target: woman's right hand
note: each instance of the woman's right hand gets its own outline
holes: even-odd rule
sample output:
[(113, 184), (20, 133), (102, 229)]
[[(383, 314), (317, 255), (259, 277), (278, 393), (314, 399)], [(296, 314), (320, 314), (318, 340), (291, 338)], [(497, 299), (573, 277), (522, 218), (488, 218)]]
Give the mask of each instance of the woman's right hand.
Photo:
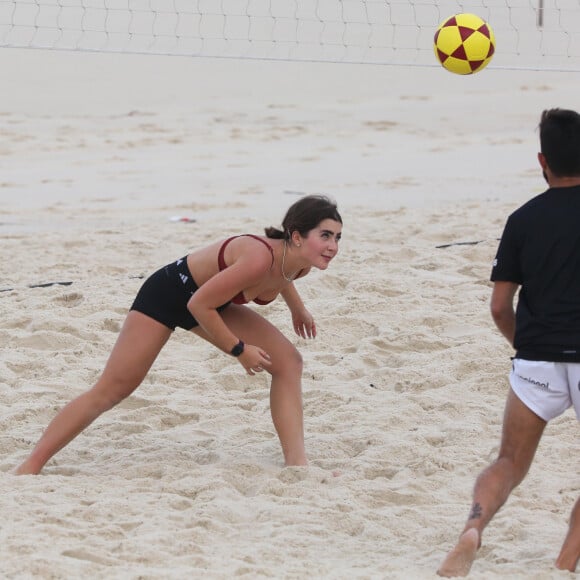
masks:
[(248, 374), (252, 376), (265, 370), (268, 370), (271, 365), (270, 357), (268, 353), (259, 347), (245, 343), (243, 352), (238, 358), (239, 361), (245, 369)]

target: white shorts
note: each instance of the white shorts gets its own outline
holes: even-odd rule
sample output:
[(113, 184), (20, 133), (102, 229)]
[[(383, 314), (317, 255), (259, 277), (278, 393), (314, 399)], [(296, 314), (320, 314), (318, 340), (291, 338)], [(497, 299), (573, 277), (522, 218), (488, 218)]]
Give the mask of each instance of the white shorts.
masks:
[(548, 421), (560, 415), (573, 405), (578, 420), (580, 420), (580, 363), (561, 362), (532, 361), (520, 359), (514, 359), (509, 379), (513, 391), (525, 405), (543, 420)]

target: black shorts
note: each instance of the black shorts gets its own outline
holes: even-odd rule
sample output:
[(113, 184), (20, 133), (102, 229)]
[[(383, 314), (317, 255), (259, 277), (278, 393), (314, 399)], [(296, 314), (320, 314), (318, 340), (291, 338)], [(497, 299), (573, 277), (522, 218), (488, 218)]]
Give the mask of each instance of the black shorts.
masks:
[[(177, 327), (189, 330), (199, 325), (197, 321), (191, 314), (187, 307), (187, 303), (195, 292), (199, 288), (193, 279), (187, 265), (187, 257), (184, 257), (160, 269), (147, 278), (141, 287), (130, 309), (136, 310), (150, 317), (173, 330)], [(228, 306), (229, 302), (216, 309), (221, 311)]]

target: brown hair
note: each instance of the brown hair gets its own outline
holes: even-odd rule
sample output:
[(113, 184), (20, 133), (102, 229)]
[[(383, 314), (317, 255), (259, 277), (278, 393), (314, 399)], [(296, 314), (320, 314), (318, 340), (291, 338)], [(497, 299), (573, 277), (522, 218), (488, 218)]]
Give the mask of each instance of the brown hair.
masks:
[(288, 210), (282, 222), (282, 229), (271, 227), (265, 228), (265, 233), (268, 238), (289, 240), (293, 231), (298, 231), (302, 237), (306, 237), (310, 231), (316, 227), (325, 219), (330, 219), (338, 222), (342, 224), (342, 219), (337, 209), (337, 205), (327, 197), (322, 195), (308, 195), (295, 202)]

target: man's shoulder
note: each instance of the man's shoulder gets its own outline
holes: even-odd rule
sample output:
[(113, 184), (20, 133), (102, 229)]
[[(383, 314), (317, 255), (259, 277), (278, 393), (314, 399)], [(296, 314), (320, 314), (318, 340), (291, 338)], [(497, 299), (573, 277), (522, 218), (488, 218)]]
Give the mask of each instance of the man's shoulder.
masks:
[(531, 208), (537, 207), (537, 206), (550, 201), (549, 197), (550, 189), (534, 196), (520, 206), (515, 212), (520, 212), (525, 211)]
[(528, 216), (540, 211), (544, 211), (548, 207), (552, 205), (553, 198), (550, 195), (550, 189), (549, 189), (533, 197), (521, 205), (509, 215), (510, 220), (524, 219)]
[(571, 186), (569, 187), (562, 187), (550, 188), (543, 192), (531, 198), (514, 211), (512, 215), (526, 214), (527, 212), (542, 211), (547, 208), (554, 208), (556, 209), (561, 206), (562, 201), (571, 197), (577, 197), (580, 201), (580, 186)]

